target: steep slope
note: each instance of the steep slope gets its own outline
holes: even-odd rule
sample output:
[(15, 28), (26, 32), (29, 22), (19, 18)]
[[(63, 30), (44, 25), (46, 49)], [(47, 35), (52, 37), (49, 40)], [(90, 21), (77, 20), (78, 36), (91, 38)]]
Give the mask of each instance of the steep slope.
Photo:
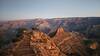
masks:
[(53, 38), (56, 44), (57, 44), (62, 41), (64, 41), (62, 40), (68, 37), (72, 35), (70, 33), (72, 32), (65, 32), (63, 28), (62, 27), (58, 27), (60, 28), (57, 28), (55, 35)]
[(34, 52), (30, 46), (30, 36), (27, 35), (29, 34), (25, 34), (23, 35), (23, 39), (22, 39), (18, 42), (16, 42), (17, 45), (12, 49), (13, 53), (10, 55), (17, 56), (35, 56)]
[(83, 56), (87, 56), (88, 54), (86, 52), (84, 45), (82, 45), (81, 41), (84, 39), (81, 37), (84, 37), (79, 34), (80, 33), (74, 32), (64, 32), (64, 30), (61, 26), (60, 28), (58, 28), (57, 32), (53, 39), (62, 52), (67, 55), (74, 55), (79, 56), (77, 55)]
[(65, 54), (63, 54), (60, 50), (50, 38), (50, 37), (45, 34), (44, 33), (37, 30), (33, 30), (35, 31), (29, 31), (31, 32), (26, 31), (21, 37), (23, 38), (19, 40), (21, 41), (19, 41), (13, 44), (17, 44), (14, 46), (10, 46), (13, 48), (9, 48), (9, 51), (5, 52), (9, 54), (5, 55), (6, 56), (65, 56)]
[(59, 49), (55, 44), (50, 38), (50, 37), (43, 33), (39, 31), (34, 31), (31, 37), (31, 45), (33, 49), (37, 55), (38, 56), (66, 56), (62, 53), (61, 53)]
[(57, 36), (62, 36), (63, 33), (64, 35), (64, 29), (61, 27), (57, 29), (56, 37)]

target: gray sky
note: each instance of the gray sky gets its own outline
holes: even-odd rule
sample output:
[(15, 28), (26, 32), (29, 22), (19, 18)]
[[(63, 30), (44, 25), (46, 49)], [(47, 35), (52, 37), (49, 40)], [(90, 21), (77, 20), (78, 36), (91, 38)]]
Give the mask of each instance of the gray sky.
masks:
[(100, 17), (100, 0), (0, 0), (0, 20), (10, 20), (23, 19), (27, 19), (42, 18), (54, 18), (58, 17), (56, 18), (61, 17), (85, 17), (96, 16)]

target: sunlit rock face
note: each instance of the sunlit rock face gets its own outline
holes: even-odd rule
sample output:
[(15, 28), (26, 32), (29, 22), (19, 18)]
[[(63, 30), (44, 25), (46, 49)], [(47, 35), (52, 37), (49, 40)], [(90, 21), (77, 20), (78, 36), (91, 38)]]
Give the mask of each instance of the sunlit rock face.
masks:
[(30, 44), (32, 48), (35, 52), (36, 55), (39, 56), (63, 56), (65, 55), (61, 53), (59, 49), (55, 44), (50, 38), (50, 37), (43, 33), (39, 31), (33, 31), (33, 35), (32, 33), (31, 38)]
[(56, 44), (63, 53), (67, 55), (76, 55), (77, 56), (78, 55), (83, 56), (87, 56), (88, 54), (86, 52), (84, 45), (82, 45), (81, 41), (85, 38), (78, 33), (76, 32), (65, 32), (64, 29), (60, 27), (61, 28), (58, 28), (57, 32), (53, 39)]
[(64, 29), (61, 27), (59, 28), (58, 29), (56, 35), (60, 36), (64, 33)]
[[(7, 49), (11, 51), (7, 51), (4, 56), (66, 56), (66, 55), (62, 53), (58, 47), (57, 47), (52, 39), (50, 39), (50, 37), (45, 34), (44, 33), (37, 30), (35, 30), (33, 31), (24, 33), (21, 37), (23, 38), (19, 40), (21, 41), (19, 41), (13, 44), (17, 44), (15, 46), (11, 46), (12, 48)], [(7, 53), (9, 54), (6, 54)]]
[(56, 44), (61, 43), (59, 42), (64, 41), (62, 40), (68, 37), (71, 36), (70, 32), (65, 32), (63, 28), (61, 27), (59, 27), (56, 31), (55, 35), (54, 35), (53, 39)]

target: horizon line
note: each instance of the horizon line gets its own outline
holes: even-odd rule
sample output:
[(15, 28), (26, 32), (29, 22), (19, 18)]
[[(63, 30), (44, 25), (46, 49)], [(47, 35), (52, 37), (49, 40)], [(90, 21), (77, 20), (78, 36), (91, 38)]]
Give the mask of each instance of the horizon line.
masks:
[(13, 19), (1, 20), (0, 21), (14, 21), (25, 20), (29, 20), (42, 19), (56, 19), (65, 18), (69, 19), (67, 18), (83, 18), (96, 17), (100, 17), (100, 16), (88, 16), (90, 17), (84, 16), (74, 16), (72, 17), (57, 17), (45, 18), (41, 17), (31, 18), (27, 18), (21, 19), (23, 18), (18, 19), (17, 17), (17, 19)]

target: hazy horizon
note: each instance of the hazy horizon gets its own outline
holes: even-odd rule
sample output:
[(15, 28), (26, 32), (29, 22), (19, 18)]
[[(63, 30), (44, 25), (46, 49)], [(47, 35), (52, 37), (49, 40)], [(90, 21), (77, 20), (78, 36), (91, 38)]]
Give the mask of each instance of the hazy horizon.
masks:
[(100, 0), (0, 0), (0, 20), (12, 20), (27, 19), (41, 18), (45, 19), (46, 18), (55, 18), (70, 17), (100, 17)]

